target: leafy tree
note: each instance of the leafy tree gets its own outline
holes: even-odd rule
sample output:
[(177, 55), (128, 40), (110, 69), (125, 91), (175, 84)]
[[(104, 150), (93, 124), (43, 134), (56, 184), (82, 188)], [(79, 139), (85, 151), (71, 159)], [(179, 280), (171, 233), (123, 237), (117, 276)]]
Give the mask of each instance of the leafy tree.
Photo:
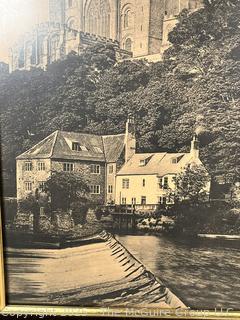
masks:
[(175, 187), (174, 191), (170, 191), (170, 192), (174, 199), (174, 202), (183, 202), (188, 201), (190, 204), (195, 206), (202, 202), (206, 201), (208, 196), (206, 188), (210, 180), (209, 175), (206, 170), (202, 165), (194, 165), (190, 166), (187, 166), (184, 171), (183, 171), (176, 176), (175, 183)]
[(64, 172), (56, 172), (46, 181), (45, 188), (51, 195), (52, 208), (57, 209), (69, 210), (71, 207), (71, 205), (78, 203), (79, 205), (82, 203), (86, 203), (88, 199), (89, 188), (86, 181), (83, 178), (81, 174), (72, 173)]
[(210, 41), (222, 39), (227, 35), (231, 35), (238, 33), (239, 21), (239, 14), (238, 10), (240, 9), (239, 0), (204, 0), (204, 8), (201, 9), (191, 14), (187, 9), (183, 10), (179, 17), (180, 22), (174, 30), (170, 33), (169, 38), (170, 42), (177, 46), (192, 44), (196, 46), (201, 47), (202, 43)]
[(190, 166), (186, 166), (185, 170), (176, 176), (175, 185), (175, 190), (169, 190), (169, 196), (173, 199), (174, 203), (170, 210), (174, 213), (175, 217), (176, 231), (183, 233), (190, 235), (194, 235), (198, 233), (203, 227), (207, 222), (209, 218), (209, 202), (206, 201), (209, 195), (206, 190), (207, 184), (209, 183), (210, 179), (209, 175), (206, 170), (202, 165), (194, 165)]

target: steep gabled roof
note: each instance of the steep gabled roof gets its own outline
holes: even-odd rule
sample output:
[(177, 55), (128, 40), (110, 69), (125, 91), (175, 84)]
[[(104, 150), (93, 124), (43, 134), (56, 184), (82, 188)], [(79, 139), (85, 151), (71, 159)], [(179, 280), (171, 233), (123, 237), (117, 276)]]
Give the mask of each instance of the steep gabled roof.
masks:
[[(189, 153), (140, 153), (132, 156), (132, 158), (122, 167), (118, 173), (118, 175), (131, 175), (152, 174), (156, 174), (160, 176), (163, 176), (167, 174), (176, 174), (182, 171), (182, 169), (190, 159)], [(178, 159), (178, 163), (173, 163), (172, 159)], [(144, 159), (146, 160), (145, 165), (142, 164)]]
[(57, 134), (57, 131), (55, 131), (37, 144), (35, 145), (31, 148), (17, 157), (17, 159), (31, 159), (36, 158), (34, 159), (43, 158), (50, 158), (52, 154), (53, 146), (54, 146)]
[[(19, 159), (38, 159), (49, 158), (54, 159), (77, 160), (84, 160), (105, 162), (115, 162), (120, 156), (124, 148), (124, 141), (125, 135), (123, 134), (118, 135), (102, 136), (98, 135), (81, 133), (60, 131), (56, 131), (50, 135), (27, 151), (16, 158)], [(78, 143), (82, 148), (78, 151), (72, 150), (72, 143)]]
[(106, 162), (116, 162), (122, 153), (124, 148), (125, 134), (121, 134), (117, 135), (102, 136), (103, 142), (106, 160)]

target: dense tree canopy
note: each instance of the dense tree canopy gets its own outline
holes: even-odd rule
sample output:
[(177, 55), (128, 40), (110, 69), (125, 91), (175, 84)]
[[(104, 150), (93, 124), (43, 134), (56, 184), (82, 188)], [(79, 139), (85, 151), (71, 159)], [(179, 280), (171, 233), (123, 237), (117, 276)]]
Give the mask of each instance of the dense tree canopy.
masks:
[(116, 53), (111, 46), (98, 45), (87, 49), (80, 57), (73, 54), (64, 59), (49, 66), (47, 71), (38, 70), (24, 71), (16, 71), (0, 82), (0, 94), (3, 167), (15, 177), (15, 157), (56, 129), (102, 133), (122, 133), (128, 112), (134, 113), (136, 120), (139, 151), (188, 151), (194, 130), (198, 131), (201, 144), (201, 158), (212, 175), (222, 174), (239, 180), (239, 153), (240, 119), (239, 115), (240, 91), (240, 3), (236, 0), (206, 0), (204, 8), (190, 14), (186, 9), (180, 15), (179, 22), (169, 36), (172, 46), (165, 52), (163, 62), (149, 63), (145, 61), (125, 61), (116, 63)]

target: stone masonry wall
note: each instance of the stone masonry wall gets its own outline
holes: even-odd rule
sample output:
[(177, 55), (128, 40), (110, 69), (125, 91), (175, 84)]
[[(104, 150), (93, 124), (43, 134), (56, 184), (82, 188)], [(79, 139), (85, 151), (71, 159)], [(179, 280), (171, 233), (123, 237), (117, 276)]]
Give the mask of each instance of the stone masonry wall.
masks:
[[(91, 185), (100, 185), (100, 194), (91, 194), (90, 197), (93, 203), (100, 204), (104, 204), (105, 200), (106, 191), (105, 182), (105, 163), (89, 161), (76, 161), (56, 160), (52, 160), (52, 164), (51, 164), (53, 173), (55, 171), (59, 172), (63, 171), (63, 163), (73, 163), (74, 165), (74, 172), (80, 174), (85, 178), (88, 183), (89, 187)], [(96, 164), (100, 165), (100, 174), (92, 174), (91, 171), (91, 164)]]
[[(39, 188), (39, 184), (46, 181), (50, 176), (51, 172), (51, 168), (50, 159), (34, 159), (26, 160), (28, 159), (24, 160), (17, 160), (17, 175), (16, 179), (17, 187), (17, 199), (19, 200), (25, 198), (26, 198), (29, 193), (35, 193), (36, 188)], [(25, 165), (27, 161), (28, 162), (32, 164), (32, 170), (30, 171), (26, 171)], [(40, 171), (39, 169), (38, 171), (38, 163), (39, 163), (42, 162), (45, 164), (45, 170)], [(32, 183), (32, 190), (26, 190), (26, 188), (25, 183), (28, 182)]]

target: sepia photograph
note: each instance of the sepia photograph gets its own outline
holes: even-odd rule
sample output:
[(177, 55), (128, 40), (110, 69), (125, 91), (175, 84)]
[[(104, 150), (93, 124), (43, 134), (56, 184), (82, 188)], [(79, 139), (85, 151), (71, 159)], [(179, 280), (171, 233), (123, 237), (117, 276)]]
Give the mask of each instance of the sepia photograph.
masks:
[(188, 316), (237, 319), (240, 313), (240, 0), (0, 0), (0, 120), (1, 132), (0, 149), (2, 250), (0, 303), (2, 313), (33, 313), (72, 314), (108, 316), (169, 317), (183, 318)]

